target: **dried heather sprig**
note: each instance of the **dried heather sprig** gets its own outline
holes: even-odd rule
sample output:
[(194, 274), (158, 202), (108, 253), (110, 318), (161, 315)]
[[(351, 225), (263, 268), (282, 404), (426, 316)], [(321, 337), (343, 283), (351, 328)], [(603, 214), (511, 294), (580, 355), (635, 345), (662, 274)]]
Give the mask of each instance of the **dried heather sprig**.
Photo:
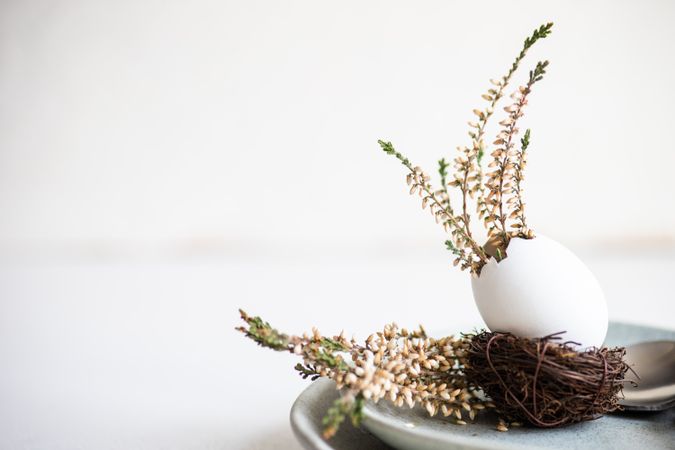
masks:
[[(422, 209), (428, 206), (437, 223), (441, 223), (446, 231), (451, 234), (451, 243), (455, 249), (456, 258), (453, 265), (461, 265), (462, 270), (469, 269), (476, 274), (487, 260), (487, 256), (480, 245), (468, 235), (461, 223), (461, 217), (455, 215), (446, 192), (442, 190), (435, 192), (429, 182), (430, 178), (419, 166), (413, 166), (407, 157), (396, 151), (391, 143), (380, 140), (378, 142), (384, 152), (397, 158), (409, 171), (406, 179), (409, 186), (411, 195), (418, 193), (422, 200)], [(445, 177), (445, 167), (441, 164), (441, 178)]]
[(514, 172), (513, 176), (514, 184), (512, 193), (513, 195), (506, 200), (507, 206), (513, 209), (509, 215), (509, 219), (513, 219), (515, 223), (519, 226), (519, 231), (518, 236), (522, 238), (533, 238), (533, 231), (527, 228), (525, 213), (525, 204), (523, 201), (523, 194), (522, 182), (524, 178), (524, 172), (527, 162), (527, 156), (526, 151), (529, 146), (531, 132), (528, 128), (522, 137), (520, 150), (516, 154), (516, 158), (514, 162)]
[(447, 188), (448, 187), (448, 183), (447, 179), (448, 175), (447, 168), (448, 170), (449, 165), (444, 158), (438, 161), (438, 171), (442, 188), (435, 192), (440, 201), (442, 206), (449, 210), (454, 217), (454, 212), (452, 208), (449, 192)]
[(478, 411), (488, 408), (495, 410), (501, 416), (496, 430), (504, 431), (525, 421), (538, 427), (549, 428), (596, 418), (617, 409), (625, 374), (629, 367), (624, 360), (625, 348), (594, 348), (578, 352), (557, 333), (541, 338), (521, 338), (507, 333), (487, 332), (435, 339), (428, 337), (423, 328), (410, 332), (393, 324), (384, 326), (383, 331), (370, 335), (363, 344), (345, 338), (343, 333), (331, 338), (323, 337), (316, 328), (309, 334), (295, 336), (281, 333), (258, 317), (251, 317), (239, 310), (246, 325), (237, 329), (262, 346), (299, 355), (303, 361), (294, 366), (303, 378), (325, 377), (334, 380), (341, 393), (324, 418), (324, 435), (329, 438), (337, 431), (341, 423), (348, 418), (356, 425), (361, 421), (365, 400), (376, 402), (384, 398), (398, 407), (421, 405), (430, 415), (443, 414), (457, 424), (465, 426), (467, 418), (473, 421)]
[(479, 410), (494, 407), (493, 403), (482, 398), (477, 387), (468, 382), (463, 372), (469, 343), (464, 337), (456, 339), (451, 336), (438, 339), (428, 338), (423, 328), (410, 332), (393, 324), (385, 326), (383, 331), (370, 335), (362, 346), (353, 339), (348, 340), (341, 334), (332, 338), (323, 337), (315, 328), (311, 335), (294, 336), (281, 333), (258, 317), (250, 317), (240, 309), (241, 317), (248, 325), (237, 329), (260, 345), (279, 351), (287, 351), (302, 357), (303, 361), (295, 366), (303, 378), (327, 377), (335, 381), (343, 395), (329, 410), (324, 419), (324, 436), (331, 437), (348, 416), (355, 424), (359, 423), (364, 400), (378, 401), (384, 398), (399, 407), (406, 405), (411, 408), (418, 404), (422, 405), (431, 416), (442, 414), (460, 425), (466, 424), (465, 418), (473, 420)]
[(326, 413), (322, 420), (322, 424), (324, 425), (323, 436), (325, 439), (329, 439), (337, 433), (341, 424), (349, 416), (353, 425), (358, 427), (363, 417), (364, 396), (360, 395), (353, 397), (348, 393), (336, 399)]
[[(476, 199), (476, 207), (480, 220), (488, 214), (488, 208), (485, 199), (481, 161), (486, 147), (484, 141), (485, 128), (494, 111), (495, 106), (504, 95), (504, 91), (528, 51), (538, 40), (546, 38), (551, 32), (553, 23), (547, 23), (534, 30), (531, 36), (525, 39), (523, 47), (507, 73), (499, 80), (490, 80), (494, 86), (481, 96), (490, 104), (484, 109), (474, 109), (473, 113), (477, 116), (477, 122), (468, 122), (471, 129), (469, 135), (472, 141), (471, 147), (457, 147), (461, 154), (455, 161), (456, 174), (454, 184), (459, 187), (462, 193), (462, 213), (463, 223), (469, 235), (471, 235), (469, 229), (470, 217), (468, 212), (467, 195)], [(489, 224), (485, 224), (489, 232)]]
[[(503, 127), (493, 143), (497, 147), (491, 154), (493, 161), (487, 166), (495, 169), (488, 175), (486, 186), (490, 191), (486, 200), (491, 209), (485, 221), (492, 225), (490, 238), (499, 237), (500, 241), (498, 247), (501, 252), (505, 251), (512, 233), (507, 227), (508, 214), (505, 210), (508, 206), (505, 198), (509, 192), (513, 192), (516, 169), (513, 159), (518, 156), (514, 140), (519, 131), (516, 125), (519, 119), (523, 116), (528, 97), (534, 84), (542, 79), (549, 61), (538, 62), (534, 70), (530, 72), (529, 79), (525, 86), (521, 86), (512, 96), (514, 103), (503, 109), (508, 113), (508, 117), (499, 123)], [(515, 234), (519, 235), (524, 234), (520, 223), (515, 223), (510, 226), (516, 230)], [(514, 208), (511, 212), (517, 211)]]
[[(518, 130), (515, 125), (526, 103), (526, 98), (533, 84), (540, 79), (548, 62), (539, 63), (534, 71), (530, 73), (530, 82), (521, 89), (526, 89), (517, 103), (506, 108), (510, 116), (500, 123), (504, 128), (494, 143), (501, 146), (491, 154), (497, 161), (490, 166), (499, 166), (485, 182), (481, 163), (486, 147), (484, 140), (486, 126), (513, 75), (531, 47), (539, 40), (545, 38), (550, 34), (553, 24), (549, 22), (536, 29), (524, 42), (523, 47), (507, 73), (499, 80), (490, 80), (494, 86), (481, 96), (490, 104), (484, 109), (473, 109), (478, 122), (469, 122), (471, 142), (471, 147), (457, 147), (461, 154), (453, 160), (454, 173), (451, 180), (447, 179), (449, 163), (443, 158), (437, 163), (442, 188), (434, 191), (429, 183), (429, 177), (418, 167), (413, 167), (409, 160), (394, 149), (390, 142), (378, 141), (384, 151), (400, 160), (411, 172), (406, 176), (411, 194), (418, 193), (422, 199), (423, 209), (428, 205), (437, 222), (441, 222), (452, 237), (444, 242), (455, 258), (453, 264), (478, 275), (489, 258), (494, 256), (500, 260), (504, 255), (510, 236), (533, 237), (526, 225), (520, 185), (525, 164), (525, 147), (519, 152), (513, 150), (512, 140)], [(475, 199), (477, 212), (488, 232), (488, 242), (481, 247), (471, 233), (468, 198)], [(461, 191), (462, 205), (461, 212), (454, 213), (448, 187), (456, 187)], [(511, 226), (517, 230), (511, 233), (507, 230), (504, 202), (511, 194), (517, 197), (516, 201), (508, 199), (512, 208), (509, 217), (515, 221)], [(509, 161), (513, 155), (517, 162)], [(486, 187), (490, 191), (486, 198)]]

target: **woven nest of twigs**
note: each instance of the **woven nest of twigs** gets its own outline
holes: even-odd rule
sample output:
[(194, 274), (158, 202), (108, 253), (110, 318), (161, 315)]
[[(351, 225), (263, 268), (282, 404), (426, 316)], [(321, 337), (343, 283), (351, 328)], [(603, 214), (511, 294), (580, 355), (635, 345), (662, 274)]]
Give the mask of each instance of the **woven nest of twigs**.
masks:
[(503, 333), (484, 332), (472, 337), (465, 374), (471, 381), (482, 387), (485, 394), (492, 398), (499, 412), (509, 420), (528, 423), (538, 427), (556, 427), (597, 418), (620, 407), (618, 403), (622, 388), (624, 376), (628, 368), (623, 359), (625, 348), (605, 348), (576, 351), (570, 342), (563, 342), (559, 334), (539, 339), (526, 339)]

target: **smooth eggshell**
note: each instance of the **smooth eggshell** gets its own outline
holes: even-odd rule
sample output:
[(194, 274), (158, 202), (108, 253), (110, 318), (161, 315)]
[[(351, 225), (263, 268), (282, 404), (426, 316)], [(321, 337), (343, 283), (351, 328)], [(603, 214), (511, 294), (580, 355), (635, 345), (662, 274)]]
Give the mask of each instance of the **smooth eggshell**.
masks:
[(557, 242), (539, 234), (533, 239), (528, 240), (516, 238), (511, 240), (507, 250), (507, 257), (498, 264), (493, 258), (483, 267), (480, 276), (471, 278), (474, 298), (481, 315), (491, 331), (509, 332), (522, 337), (541, 337), (566, 330), (562, 340), (578, 341), (582, 347), (601, 346), (606, 336), (608, 321), (607, 305), (601, 288), (595, 277), (582, 261), (569, 250)]

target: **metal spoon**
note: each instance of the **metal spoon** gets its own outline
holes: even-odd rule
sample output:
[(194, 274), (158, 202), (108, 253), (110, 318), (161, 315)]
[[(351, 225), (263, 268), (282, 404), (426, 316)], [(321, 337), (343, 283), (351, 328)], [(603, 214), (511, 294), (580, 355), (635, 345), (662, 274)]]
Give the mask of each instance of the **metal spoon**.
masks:
[(656, 411), (665, 410), (675, 405), (675, 341), (653, 341), (636, 344), (626, 347), (626, 354), (625, 359), (635, 373), (629, 370), (625, 377), (628, 382), (624, 384), (623, 393), (625, 398), (618, 402), (627, 410)]

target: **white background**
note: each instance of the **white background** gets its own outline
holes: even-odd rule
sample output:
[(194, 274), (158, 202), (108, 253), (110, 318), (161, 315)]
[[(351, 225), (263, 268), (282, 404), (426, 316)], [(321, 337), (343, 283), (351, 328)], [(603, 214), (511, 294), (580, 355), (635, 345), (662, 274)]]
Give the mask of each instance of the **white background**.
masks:
[(533, 128), (526, 191), (529, 221), (533, 228), (570, 246), (592, 267), (606, 291), (612, 319), (673, 327), (672, 273), (675, 268), (674, 147), (672, 136), (675, 68), (675, 4), (667, 1), (491, 2), (302, 1), (180, 2), (144, 1), (3, 1), (0, 5), (0, 448), (266, 448), (295, 446), (285, 414), (305, 383), (292, 373), (293, 358), (260, 350), (233, 332), (240, 306), (296, 333), (317, 325), (328, 334), (344, 329), (363, 337), (388, 321), (452, 331), (482, 324), (471, 300), (468, 275), (450, 270), (442, 232), (406, 193), (403, 168), (378, 150), (377, 139), (386, 139), (432, 173), (438, 157), (452, 157), (455, 146), (468, 144), (465, 125), (491, 78), (501, 77), (531, 30), (547, 20), (555, 21), (554, 34), (533, 48), (515, 82), (522, 81), (538, 59), (551, 59), (550, 72), (534, 93), (522, 127)]

